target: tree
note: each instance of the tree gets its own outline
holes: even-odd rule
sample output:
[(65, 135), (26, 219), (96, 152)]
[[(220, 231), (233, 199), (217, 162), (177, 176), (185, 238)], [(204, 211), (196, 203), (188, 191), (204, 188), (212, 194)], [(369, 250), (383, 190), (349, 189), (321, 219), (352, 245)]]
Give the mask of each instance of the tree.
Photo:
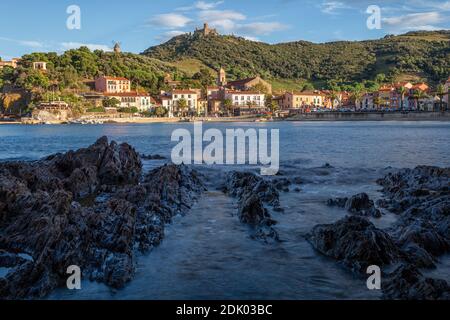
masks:
[(439, 98), (440, 102), (440, 111), (444, 111), (443, 104), (443, 99), (446, 94), (445, 88), (444, 85), (440, 84), (439, 84), (437, 88), (436, 93)]
[(404, 99), (407, 92), (407, 88), (403, 86), (401, 86), (398, 90), (398, 94), (400, 94), (401, 100), (401, 110), (405, 109), (404, 108)]
[(102, 104), (104, 108), (117, 108), (120, 104), (121, 102), (116, 98), (107, 98), (102, 101)]
[(50, 82), (47, 76), (45, 76), (42, 72), (35, 70), (31, 70), (27, 76), (26, 74), (23, 85), (27, 90), (32, 90), (38, 88), (38, 89), (42, 89), (44, 90), (48, 88), (50, 84)]
[(427, 95), (424, 91), (420, 90), (415, 90), (413, 94), (413, 97), (416, 103), (416, 108), (419, 112), (420, 111), (420, 107), (419, 102), (420, 100), (426, 98), (427, 96)]
[(233, 116), (234, 114), (234, 107), (233, 103), (231, 99), (225, 99), (223, 102), (224, 108), (226, 111), (228, 116), (230, 116), (230, 112)]
[(380, 100), (379, 96), (375, 96), (373, 99), (373, 103), (375, 106), (378, 111), (379, 109), (380, 104), (381, 102), (381, 98)]
[(182, 113), (180, 114), (184, 117), (188, 108), (188, 106), (187, 101), (183, 98), (182, 98), (177, 101), (177, 103), (178, 111)]
[(386, 80), (386, 75), (382, 73), (380, 73), (376, 75), (375, 80), (376, 83), (381, 84), (385, 82)]
[(361, 90), (357, 89), (355, 89), (352, 93), (351, 91), (350, 100), (354, 105), (356, 111), (356, 104), (361, 101), (363, 96), (363, 92)]
[(266, 95), (265, 100), (265, 106), (272, 114), (276, 111), (278, 110), (278, 104), (273, 98), (271, 95)]
[(214, 78), (208, 68), (201, 68), (199, 72), (196, 73), (193, 77), (193, 79), (198, 80), (203, 88), (205, 88), (208, 86), (213, 84), (214, 82)]
[(251, 87), (252, 92), (253, 91), (256, 91), (264, 94), (268, 94), (269, 92), (269, 88), (265, 85), (262, 83), (260, 82)]
[(161, 106), (158, 106), (155, 110), (155, 115), (158, 117), (163, 117), (167, 115), (168, 110), (165, 108)]

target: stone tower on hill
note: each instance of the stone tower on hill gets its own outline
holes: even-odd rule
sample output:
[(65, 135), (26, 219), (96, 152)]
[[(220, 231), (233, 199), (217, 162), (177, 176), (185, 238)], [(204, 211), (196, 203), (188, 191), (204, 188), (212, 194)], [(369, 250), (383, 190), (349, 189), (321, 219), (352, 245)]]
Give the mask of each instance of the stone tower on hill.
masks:
[(203, 29), (196, 29), (194, 34), (199, 35), (206, 37), (212, 35), (217, 35), (219, 34), (216, 29), (213, 29), (209, 27), (208, 23), (204, 23), (204, 25)]

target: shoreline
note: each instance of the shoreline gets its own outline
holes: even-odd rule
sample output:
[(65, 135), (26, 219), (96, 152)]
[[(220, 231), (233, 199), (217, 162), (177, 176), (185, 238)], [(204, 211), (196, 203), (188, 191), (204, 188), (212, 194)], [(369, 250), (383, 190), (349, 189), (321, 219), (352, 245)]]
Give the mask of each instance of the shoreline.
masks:
[(260, 117), (251, 116), (239, 117), (207, 118), (203, 117), (195, 118), (191, 118), (187, 120), (180, 118), (143, 118), (139, 117), (121, 118), (112, 118), (76, 119), (65, 121), (60, 120), (46, 121), (33, 120), (29, 119), (20, 121), (0, 121), (0, 125), (44, 125), (54, 125), (73, 124), (73, 121), (87, 121), (81, 124), (140, 124), (163, 123), (188, 123), (192, 122), (219, 123), (249, 123), (253, 122), (258, 123), (281, 122), (342, 122), (351, 121), (355, 122), (374, 121), (397, 121), (401, 122), (406, 121), (450, 121), (450, 111), (445, 112), (427, 112), (395, 113), (369, 113), (365, 112), (331, 113), (315, 113), (301, 114), (286, 118), (277, 118), (269, 120), (264, 120)]

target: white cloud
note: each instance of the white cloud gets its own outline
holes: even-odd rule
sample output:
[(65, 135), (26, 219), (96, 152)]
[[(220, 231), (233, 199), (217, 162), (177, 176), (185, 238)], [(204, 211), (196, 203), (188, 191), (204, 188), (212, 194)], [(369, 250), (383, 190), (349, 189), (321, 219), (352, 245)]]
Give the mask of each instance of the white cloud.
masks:
[(225, 3), (223, 2), (225, 1), (210, 2), (202, 1), (198, 1), (193, 4), (194, 5), (181, 7), (174, 9), (177, 11), (190, 11), (195, 9), (204, 10), (210, 10), (215, 8), (221, 4)]
[(337, 14), (338, 12), (337, 13), (338, 10), (347, 9), (349, 8), (349, 6), (342, 2), (338, 1), (325, 1), (327, 2), (323, 2), (320, 6), (322, 12), (328, 14)]
[(243, 38), (247, 40), (256, 42), (260, 42), (260, 41), (257, 37), (249, 36), (243, 36)]
[(41, 48), (45, 47), (44, 43), (43, 42), (28, 40), (18, 40), (4, 37), (0, 37), (0, 40), (11, 42), (27, 47), (36, 49), (37, 48)]
[(112, 51), (112, 48), (108, 47), (107, 45), (97, 44), (82, 43), (76, 42), (64, 42), (60, 44), (63, 51), (64, 50), (77, 49), (81, 47), (87, 47), (91, 50), (100, 50), (108, 52), (108, 51)]
[(210, 21), (211, 24), (215, 21), (226, 20), (237, 20), (239, 21), (247, 19), (245, 15), (239, 12), (231, 10), (204, 10), (200, 12), (199, 11), (198, 17), (199, 15), (199, 19), (206, 21)]
[(265, 19), (257, 18), (250, 22), (246, 15), (238, 11), (232, 10), (221, 10), (216, 8), (225, 1), (197, 1), (190, 6), (182, 7), (175, 9), (177, 11), (184, 11), (184, 14), (174, 13), (162, 14), (153, 17), (150, 21), (152, 25), (171, 29), (156, 38), (160, 40), (166, 40), (171, 37), (176, 36), (187, 31), (180, 31), (191, 25), (193, 21), (208, 22), (211, 27), (217, 28), (220, 33), (230, 34), (231, 33), (240, 35), (248, 39), (258, 41), (257, 36), (266, 35), (278, 31), (286, 29), (288, 27), (281, 23), (269, 21), (267, 16)]
[(225, 2), (223, 1), (211, 2), (199, 1), (194, 4), (195, 8), (202, 10), (209, 10), (213, 9), (219, 5)]
[(278, 31), (284, 30), (288, 27), (286, 25), (276, 22), (254, 22), (256, 23), (252, 23), (240, 25), (237, 26), (237, 31), (245, 34), (260, 35), (265, 35)]
[(442, 29), (435, 25), (445, 21), (444, 17), (438, 12), (433, 12), (429, 12), (408, 14), (394, 17), (383, 18), (382, 20), (384, 25), (392, 32), (398, 33), (407, 31), (416, 30), (433, 30)]
[(170, 40), (172, 38), (186, 33), (186, 32), (178, 30), (172, 30), (170, 31), (164, 32), (164, 33), (156, 37), (157, 40), (164, 41)]
[(169, 13), (167, 14), (160, 14), (155, 16), (150, 19), (149, 23), (154, 26), (172, 29), (173, 28), (181, 28), (185, 27), (188, 23), (192, 21), (191, 19), (183, 15), (174, 13)]

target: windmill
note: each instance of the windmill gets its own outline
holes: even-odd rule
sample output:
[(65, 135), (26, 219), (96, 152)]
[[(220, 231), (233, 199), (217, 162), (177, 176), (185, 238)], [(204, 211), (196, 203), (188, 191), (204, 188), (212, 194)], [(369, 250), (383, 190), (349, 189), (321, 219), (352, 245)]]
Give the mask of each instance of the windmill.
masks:
[(116, 54), (120, 54), (122, 52), (121, 48), (121, 44), (120, 42), (112, 41), (113, 45), (113, 50)]

